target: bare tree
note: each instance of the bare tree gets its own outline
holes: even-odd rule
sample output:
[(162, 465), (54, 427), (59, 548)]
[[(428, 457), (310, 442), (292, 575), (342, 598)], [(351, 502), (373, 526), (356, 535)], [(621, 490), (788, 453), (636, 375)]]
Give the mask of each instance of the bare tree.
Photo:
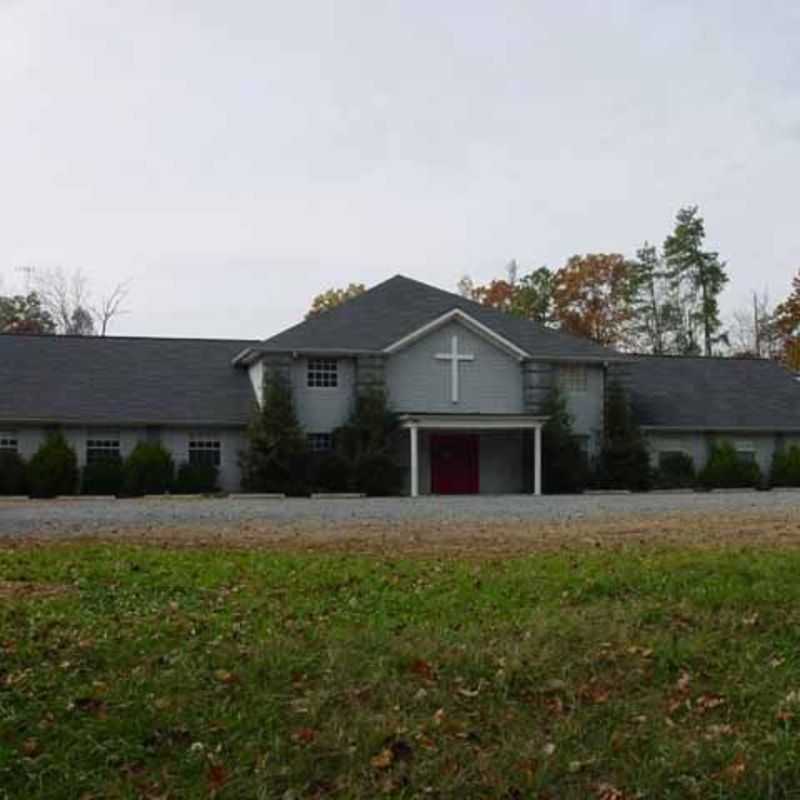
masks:
[(110, 293), (101, 297), (98, 303), (92, 307), (92, 311), (96, 324), (99, 328), (99, 336), (106, 336), (109, 324), (117, 317), (128, 312), (123, 307), (129, 291), (130, 285), (130, 281), (125, 281), (115, 285)]
[(110, 293), (100, 297), (98, 301), (94, 301), (87, 276), (79, 269), (69, 273), (61, 267), (47, 270), (34, 268), (26, 269), (31, 285), (41, 300), (42, 306), (55, 321), (57, 332), (61, 334), (90, 336), (95, 335), (105, 336), (112, 321), (127, 311), (122, 307), (129, 291), (129, 282), (122, 282), (115, 285)]
[(766, 291), (760, 295), (753, 290), (751, 307), (737, 310), (732, 314), (730, 324), (730, 349), (732, 355), (760, 358), (775, 358), (780, 351), (780, 340), (775, 323), (775, 313)]

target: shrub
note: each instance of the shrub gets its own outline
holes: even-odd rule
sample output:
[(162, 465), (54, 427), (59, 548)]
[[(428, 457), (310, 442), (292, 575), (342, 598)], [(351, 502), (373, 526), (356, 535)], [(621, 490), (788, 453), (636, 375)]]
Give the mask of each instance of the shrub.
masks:
[(645, 491), (650, 488), (652, 478), (649, 454), (638, 426), (634, 420), (625, 390), (618, 381), (612, 380), (609, 386), (606, 401), (606, 428), (604, 444), (597, 465), (595, 480), (598, 487), (608, 489), (626, 489), (634, 491)]
[(62, 432), (55, 432), (48, 435), (45, 441), (30, 460), (27, 471), (28, 485), (31, 496), (44, 498), (64, 494), (71, 494), (75, 492), (78, 484), (79, 474), (76, 452), (69, 446)]
[(218, 469), (214, 464), (182, 462), (179, 466), (173, 489), (176, 493), (195, 494), (208, 494), (218, 491)]
[(159, 494), (167, 492), (173, 484), (174, 464), (171, 455), (159, 442), (140, 442), (136, 446), (124, 464), (124, 473), (123, 492), (129, 496), (140, 496), (146, 494)]
[(264, 397), (262, 407), (256, 411), (248, 429), (249, 447), (240, 457), (240, 465), (242, 472), (242, 486), (246, 491), (267, 492), (279, 492), (291, 495), (304, 495), (309, 493), (309, 459), (305, 437), (297, 419), (291, 391), (286, 381), (278, 376), (274, 376), (264, 384)]
[(402, 471), (393, 457), (394, 448), (399, 427), (399, 417), (390, 409), (385, 391), (378, 388), (361, 393), (357, 398), (353, 412), (345, 425), (334, 431), (337, 451), (349, 465), (355, 490), (371, 496), (381, 496), (399, 494), (402, 482)]
[(116, 495), (122, 492), (124, 476), (122, 457), (109, 454), (101, 459), (85, 465), (83, 469), (82, 480), (82, 490), (83, 494)]
[(773, 456), (770, 478), (770, 481), (773, 486), (785, 487), (796, 487), (800, 486), (800, 446), (792, 445), (790, 447), (776, 450)]
[(322, 454), (314, 460), (313, 473), (313, 482), (314, 488), (325, 491), (334, 492), (346, 491), (351, 487), (352, 477), (351, 465), (343, 456), (335, 452)]
[(746, 462), (740, 458), (732, 443), (725, 441), (714, 443), (707, 463), (699, 475), (699, 482), (702, 487), (707, 489), (720, 488), (740, 488), (755, 487), (761, 485), (761, 472), (757, 464), (753, 462)]
[(544, 406), (543, 413), (549, 417), (542, 429), (542, 462), (543, 466), (542, 489), (545, 494), (553, 494), (582, 492), (586, 487), (589, 472), (587, 458), (575, 437), (572, 426), (573, 420), (567, 409), (566, 402), (558, 387), (553, 387)]
[(383, 453), (375, 453), (373, 454), (366, 454), (360, 458), (355, 467), (355, 483), (358, 490), (370, 496), (390, 496), (399, 494), (402, 482), (402, 471), (394, 459)]
[(0, 495), (23, 495), (27, 493), (27, 485), (26, 466), (24, 461), (18, 453), (14, 451), (0, 451)]
[(690, 488), (695, 485), (696, 475), (693, 459), (688, 454), (678, 451), (663, 454), (654, 477), (654, 482), (657, 487), (663, 489)]

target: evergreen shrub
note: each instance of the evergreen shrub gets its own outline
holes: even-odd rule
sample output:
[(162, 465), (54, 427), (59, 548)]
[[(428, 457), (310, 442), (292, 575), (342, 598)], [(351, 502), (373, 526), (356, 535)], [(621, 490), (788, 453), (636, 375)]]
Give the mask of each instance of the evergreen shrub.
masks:
[(725, 488), (747, 488), (761, 486), (762, 478), (760, 469), (756, 463), (744, 461), (739, 455), (731, 441), (720, 441), (713, 445), (709, 459), (699, 475), (699, 483), (704, 489)]
[(123, 491), (124, 471), (122, 458), (117, 454), (113, 455), (109, 454), (101, 459), (85, 465), (82, 472), (82, 490), (83, 494), (100, 495), (118, 495)]
[(75, 493), (78, 485), (79, 473), (76, 453), (67, 442), (61, 431), (49, 434), (44, 442), (30, 460), (27, 471), (28, 485), (31, 496), (45, 498)]
[(23, 459), (16, 451), (2, 450), (0, 454), (0, 495), (26, 495), (28, 490), (27, 477), (27, 468)]
[(162, 494), (168, 492), (173, 485), (174, 473), (174, 462), (168, 451), (159, 442), (139, 442), (129, 456), (124, 465), (123, 493), (129, 496), (141, 496), (147, 494)]
[(173, 488), (174, 492), (182, 494), (210, 494), (218, 491), (218, 469), (214, 464), (206, 463), (199, 463), (183, 462), (179, 465)]
[(776, 450), (773, 456), (770, 477), (770, 482), (772, 486), (783, 487), (800, 487), (800, 446), (792, 445), (787, 448)]
[(654, 484), (657, 488), (664, 489), (693, 488), (696, 482), (696, 472), (693, 459), (688, 454), (678, 451), (663, 454), (654, 476)]

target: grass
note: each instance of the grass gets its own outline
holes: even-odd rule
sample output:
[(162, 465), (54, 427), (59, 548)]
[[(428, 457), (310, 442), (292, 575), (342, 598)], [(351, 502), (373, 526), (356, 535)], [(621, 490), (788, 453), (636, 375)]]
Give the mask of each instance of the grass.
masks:
[(0, 549), (0, 798), (373, 798), (379, 796), (449, 798), (784, 798), (800, 796), (800, 551), (618, 549), (479, 561), (188, 549), (94, 543)]

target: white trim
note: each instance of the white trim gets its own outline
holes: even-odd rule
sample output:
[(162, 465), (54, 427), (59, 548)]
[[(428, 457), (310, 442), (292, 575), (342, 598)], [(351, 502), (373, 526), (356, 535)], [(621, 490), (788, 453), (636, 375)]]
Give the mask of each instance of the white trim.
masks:
[(418, 428), (416, 424), (410, 424), (410, 493), (413, 498), (419, 496), (419, 458), (418, 435)]
[(526, 351), (458, 308), (454, 308), (387, 346), (382, 352), (388, 354), (394, 353), (408, 346), (433, 331), (453, 320), (457, 320), (476, 333), (495, 345), (509, 353), (520, 361), (530, 357)]
[(423, 414), (421, 415), (403, 415), (400, 419), (402, 427), (409, 429), (485, 430), (504, 430), (535, 429), (540, 427), (547, 421), (547, 417), (541, 417), (522, 415), (465, 415), (443, 414)]

